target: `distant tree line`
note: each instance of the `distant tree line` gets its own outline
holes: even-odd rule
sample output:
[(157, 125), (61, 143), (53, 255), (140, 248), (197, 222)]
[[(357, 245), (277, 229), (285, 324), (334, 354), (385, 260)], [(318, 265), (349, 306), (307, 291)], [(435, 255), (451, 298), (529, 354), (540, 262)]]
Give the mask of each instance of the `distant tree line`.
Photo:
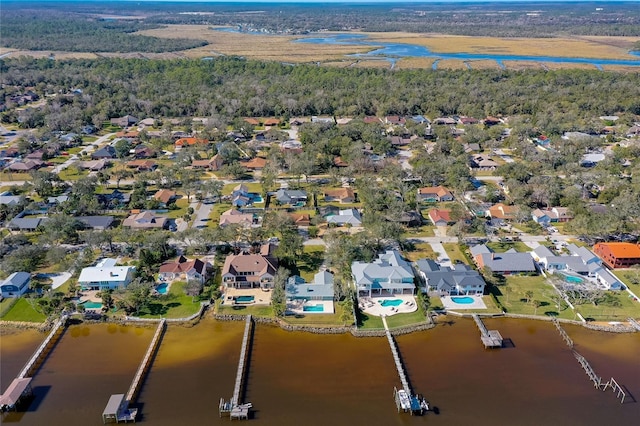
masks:
[(147, 52), (154, 53), (178, 51), (206, 45), (207, 41), (188, 39), (167, 39), (131, 34), (137, 31), (158, 27), (158, 24), (147, 24), (137, 20), (118, 20), (92, 19), (81, 17), (64, 15), (49, 11), (45, 13), (38, 11), (23, 12), (10, 10), (2, 12), (2, 25), (0, 29), (0, 42), (2, 46), (25, 50), (47, 51), (94, 52)]

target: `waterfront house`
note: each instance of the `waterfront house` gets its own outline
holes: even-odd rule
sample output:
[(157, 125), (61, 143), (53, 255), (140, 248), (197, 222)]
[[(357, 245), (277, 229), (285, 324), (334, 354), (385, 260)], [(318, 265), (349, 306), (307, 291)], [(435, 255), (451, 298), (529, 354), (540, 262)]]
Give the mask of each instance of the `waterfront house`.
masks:
[(157, 215), (151, 211), (142, 211), (135, 213), (131, 214), (128, 218), (123, 221), (122, 226), (126, 228), (139, 229), (152, 229), (150, 228), (162, 229), (167, 228), (169, 220), (167, 217)]
[(293, 300), (311, 300), (334, 301), (334, 275), (326, 270), (316, 273), (313, 281), (308, 283), (302, 278), (298, 276), (293, 276), (288, 279), (286, 289), (286, 298)]
[(357, 209), (352, 208), (350, 209), (339, 210), (338, 214), (327, 216), (327, 224), (334, 224), (338, 226), (344, 226), (348, 225), (357, 227), (362, 225), (362, 217)]
[(10, 297), (18, 297), (22, 295), (28, 291), (30, 287), (30, 281), (31, 275), (27, 272), (14, 272), (5, 279), (0, 285), (0, 293), (3, 298)]
[(480, 245), (482, 247), (474, 247), (471, 251), (477, 264), (479, 269), (488, 268), (494, 273), (505, 275), (528, 273), (537, 273), (537, 268), (531, 253), (521, 253), (511, 249), (503, 253), (496, 253), (486, 246)]
[(191, 281), (195, 280), (201, 283), (205, 282), (207, 278), (207, 269), (209, 265), (208, 263), (199, 259), (190, 260), (183, 256), (180, 256), (173, 261), (163, 263), (159, 269), (159, 278), (166, 280), (173, 280), (182, 279), (187, 281)]
[(436, 202), (453, 201), (454, 198), (452, 193), (444, 186), (438, 186), (434, 187), (424, 187), (418, 189), (418, 201), (425, 202)]
[(603, 288), (609, 290), (619, 290), (623, 288), (621, 281), (605, 268), (602, 265), (602, 261), (595, 254), (585, 247), (579, 247), (573, 244), (568, 244), (566, 248), (569, 251), (569, 255), (555, 255), (551, 250), (544, 246), (539, 246), (531, 252), (534, 259), (547, 271), (551, 273), (562, 272), (572, 275), (580, 275), (597, 282)]
[(440, 295), (482, 295), (486, 284), (481, 275), (467, 265), (461, 264), (457, 264), (452, 267), (444, 266), (440, 265), (433, 260), (427, 259), (421, 259), (416, 262), (416, 267), (420, 276), (425, 284), (422, 288), (423, 292), (436, 292)]
[(135, 267), (129, 266), (116, 266), (116, 259), (104, 258), (93, 267), (83, 268), (78, 279), (78, 283), (82, 289), (96, 290), (100, 290), (121, 288), (125, 288), (130, 284), (133, 279)]
[(278, 267), (278, 262), (276, 258), (272, 256), (272, 246), (269, 244), (263, 245), (259, 253), (243, 253), (236, 255), (228, 255), (221, 272), (222, 282), (225, 287), (230, 287), (238, 289), (245, 289), (256, 288), (269, 289), (273, 287), (273, 280)]
[(606, 242), (595, 244), (593, 248), (594, 251), (607, 266), (613, 269), (618, 268), (627, 268), (640, 263), (640, 245), (626, 242)]
[(375, 296), (387, 296), (397, 294), (409, 294), (413, 295), (415, 292), (414, 273), (409, 263), (404, 260), (396, 250), (389, 250), (384, 253), (379, 254), (377, 259), (370, 263), (362, 262), (354, 262), (351, 267), (353, 280), (359, 297), (366, 296), (370, 297)]

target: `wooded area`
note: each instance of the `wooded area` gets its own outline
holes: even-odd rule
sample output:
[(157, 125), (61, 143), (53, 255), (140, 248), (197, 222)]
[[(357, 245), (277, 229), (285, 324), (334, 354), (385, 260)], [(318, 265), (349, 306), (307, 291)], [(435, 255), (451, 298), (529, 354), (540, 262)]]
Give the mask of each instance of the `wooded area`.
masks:
[(324, 114), (342, 116), (425, 114), (432, 117), (451, 115), (486, 116), (521, 116), (531, 128), (539, 128), (552, 135), (568, 131), (590, 132), (596, 129), (598, 116), (616, 114), (631, 126), (631, 117), (624, 114), (640, 114), (640, 73), (623, 74), (581, 70), (535, 71), (461, 70), (457, 71), (350, 69), (304, 65), (292, 66), (224, 57), (213, 60), (176, 60), (154, 61), (134, 59), (111, 59), (56, 61), (21, 57), (0, 60), (3, 88), (0, 92), (3, 96), (19, 88), (34, 87), (39, 94), (64, 94), (76, 90), (76, 95), (60, 97), (43, 108), (3, 112), (2, 120), (9, 123), (20, 121), (25, 127), (40, 127), (46, 122), (50, 130), (73, 130), (84, 124), (101, 123), (110, 118), (127, 114), (158, 117), (215, 116), (230, 121), (239, 116), (272, 116), (285, 117)]

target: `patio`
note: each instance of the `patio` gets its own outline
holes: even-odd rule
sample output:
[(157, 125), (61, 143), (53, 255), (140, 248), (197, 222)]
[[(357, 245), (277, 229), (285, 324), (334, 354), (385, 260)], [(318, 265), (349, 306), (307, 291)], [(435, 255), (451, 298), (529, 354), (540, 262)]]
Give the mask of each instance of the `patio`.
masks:
[(299, 315), (314, 314), (333, 314), (335, 313), (333, 301), (313, 300), (298, 299), (294, 300), (289, 299), (287, 302), (287, 314)]
[(252, 305), (269, 305), (271, 302), (271, 290), (264, 290), (260, 288), (246, 289), (236, 289), (228, 286), (225, 290), (224, 296), (222, 300), (223, 305), (234, 305), (234, 298), (241, 296), (247, 297), (252, 296), (254, 299)]
[[(414, 295), (396, 295), (392, 297), (360, 297), (358, 301), (360, 310), (365, 313), (376, 316), (391, 316), (396, 314), (409, 313), (417, 311), (417, 304)], [(393, 305), (389, 305), (390, 302)]]
[[(445, 309), (453, 310), (468, 309), (487, 309), (487, 307), (482, 299), (482, 296), (443, 296), (440, 298)], [(465, 302), (465, 303), (456, 302), (453, 300), (465, 300)], [(468, 299), (472, 299), (472, 302), (466, 303)]]

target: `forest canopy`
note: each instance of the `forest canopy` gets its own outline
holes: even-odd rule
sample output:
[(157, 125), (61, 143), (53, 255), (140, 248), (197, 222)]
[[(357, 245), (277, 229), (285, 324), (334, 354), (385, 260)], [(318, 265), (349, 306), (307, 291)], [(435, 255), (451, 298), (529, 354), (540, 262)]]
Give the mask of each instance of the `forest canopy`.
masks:
[(2, 15), (2, 25), (0, 29), (0, 42), (2, 46), (25, 50), (46, 51), (93, 52), (117, 52), (121, 53), (136, 52), (147, 52), (154, 53), (178, 51), (206, 45), (207, 41), (188, 39), (163, 39), (152, 37), (132, 34), (133, 32), (157, 27), (157, 24), (146, 24), (136, 20), (113, 20), (74, 16), (70, 17), (55, 13), (44, 14), (36, 12), (4, 11)]

